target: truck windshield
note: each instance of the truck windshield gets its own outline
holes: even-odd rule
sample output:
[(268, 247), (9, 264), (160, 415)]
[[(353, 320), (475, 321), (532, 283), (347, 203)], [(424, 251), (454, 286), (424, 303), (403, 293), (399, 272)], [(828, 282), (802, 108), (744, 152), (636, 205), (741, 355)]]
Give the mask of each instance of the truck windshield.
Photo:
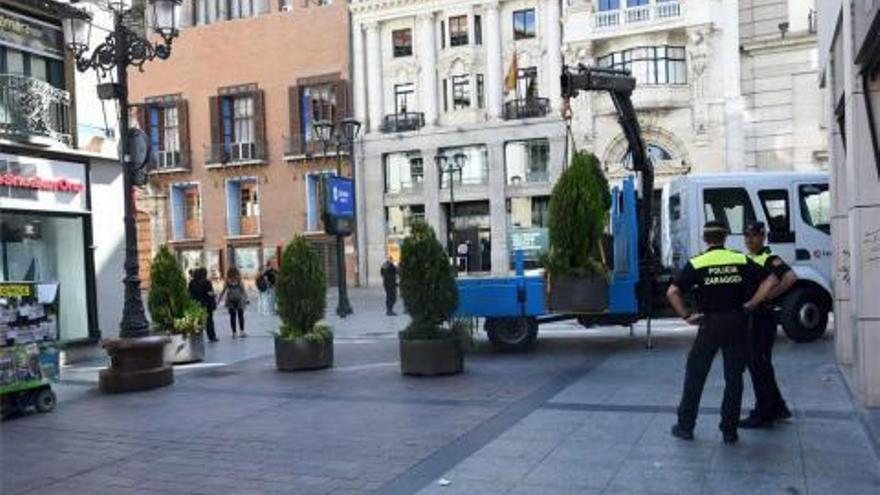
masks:
[(831, 215), (830, 200), (830, 194), (827, 184), (810, 184), (808, 185), (800, 185), (799, 190), (801, 215), (804, 222), (809, 225), (825, 233), (830, 235), (830, 219)]

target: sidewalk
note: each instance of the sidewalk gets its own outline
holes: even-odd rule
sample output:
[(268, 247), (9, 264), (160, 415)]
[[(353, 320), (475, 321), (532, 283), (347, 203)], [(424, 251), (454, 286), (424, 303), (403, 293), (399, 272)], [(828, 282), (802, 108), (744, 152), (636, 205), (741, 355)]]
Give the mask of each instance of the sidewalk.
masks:
[[(495, 353), (482, 335), (468, 356), (464, 375), (427, 379), (404, 377), (399, 373), (396, 334), (406, 317), (384, 317), (380, 292), (353, 294), (356, 315), (344, 321), (331, 320), (337, 332), (335, 368), (307, 373), (280, 373), (274, 370), (270, 319), (251, 315), (250, 339), (231, 341), (224, 322), (219, 329), (223, 341), (210, 349), (208, 363), (178, 368), (176, 385), (145, 393), (106, 396), (87, 380), (58, 387), (77, 390), (51, 414), (32, 415), (3, 423), (0, 452), (0, 493), (14, 495), (247, 495), (542, 494), (856, 494), (880, 494), (880, 465), (834, 361), (832, 338), (805, 345), (779, 338), (776, 363), (784, 394), (797, 417), (770, 431), (744, 431), (738, 446), (723, 445), (716, 427), (723, 381), (717, 361), (707, 383), (695, 442), (683, 442), (668, 436), (681, 386), (685, 356), (695, 331), (672, 319), (655, 322), (655, 350), (644, 350), (644, 328), (637, 325), (635, 338), (622, 327), (580, 328), (568, 321), (543, 328), (534, 352), (515, 354)], [(744, 408), (752, 405), (751, 386), (747, 381)]]

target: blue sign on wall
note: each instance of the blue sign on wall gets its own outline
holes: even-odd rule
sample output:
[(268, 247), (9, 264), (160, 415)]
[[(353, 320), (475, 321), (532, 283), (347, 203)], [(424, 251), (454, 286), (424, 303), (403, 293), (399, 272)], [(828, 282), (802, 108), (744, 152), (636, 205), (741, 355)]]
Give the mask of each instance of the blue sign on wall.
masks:
[(327, 178), (327, 189), (328, 193), (327, 204), (327, 212), (330, 216), (339, 218), (354, 217), (354, 194), (353, 181), (348, 178), (336, 176), (331, 176)]

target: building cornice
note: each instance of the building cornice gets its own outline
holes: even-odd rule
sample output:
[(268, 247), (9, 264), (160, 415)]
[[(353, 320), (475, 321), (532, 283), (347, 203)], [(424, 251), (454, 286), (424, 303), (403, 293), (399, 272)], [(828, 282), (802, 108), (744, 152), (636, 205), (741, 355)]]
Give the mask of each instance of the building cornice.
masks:
[(794, 49), (811, 48), (817, 48), (818, 44), (818, 39), (816, 33), (804, 33), (797, 35), (791, 35), (784, 38), (778, 35), (775, 35), (745, 42), (741, 44), (741, 50), (746, 53), (759, 53), (786, 52)]
[(403, 11), (410, 15), (429, 15), (433, 12), (451, 8), (498, 8), (500, 0), (489, 0), (472, 2), (467, 0), (351, 0), (350, 11), (353, 16), (367, 18), (380, 17), (384, 20), (388, 16), (401, 15)]

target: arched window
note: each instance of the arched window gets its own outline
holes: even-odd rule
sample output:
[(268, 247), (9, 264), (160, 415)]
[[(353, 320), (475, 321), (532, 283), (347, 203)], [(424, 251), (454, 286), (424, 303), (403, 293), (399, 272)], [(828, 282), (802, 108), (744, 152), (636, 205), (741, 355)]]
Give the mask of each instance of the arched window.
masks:
[[(646, 147), (647, 154), (654, 163), (667, 160), (672, 160), (673, 156), (665, 148), (653, 143), (648, 143)], [(632, 153), (628, 150), (622, 158), (621, 162), (625, 167), (630, 168), (632, 165)]]

